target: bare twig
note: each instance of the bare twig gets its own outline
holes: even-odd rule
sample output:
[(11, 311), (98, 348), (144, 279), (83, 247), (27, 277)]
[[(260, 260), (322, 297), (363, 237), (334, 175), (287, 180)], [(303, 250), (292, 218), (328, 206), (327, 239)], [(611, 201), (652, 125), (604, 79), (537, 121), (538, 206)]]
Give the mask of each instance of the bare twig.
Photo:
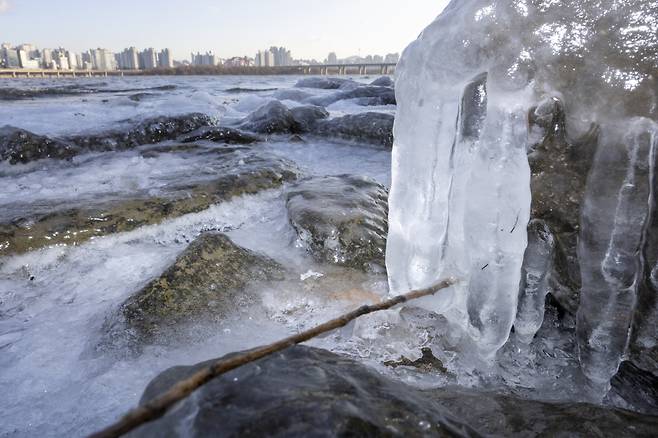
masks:
[(219, 360), (211, 365), (200, 370), (188, 378), (180, 381), (174, 385), (166, 392), (151, 401), (128, 412), (120, 420), (108, 427), (91, 435), (90, 438), (100, 438), (119, 437), (146, 423), (162, 417), (172, 406), (189, 395), (198, 388), (218, 376), (246, 364), (287, 348), (293, 345), (302, 343), (322, 334), (344, 326), (361, 316), (371, 313), (389, 309), (408, 301), (432, 295), (456, 283), (455, 279), (450, 278), (427, 288), (410, 292), (374, 305), (365, 305), (353, 311), (310, 329), (271, 344), (259, 347), (223, 360)]

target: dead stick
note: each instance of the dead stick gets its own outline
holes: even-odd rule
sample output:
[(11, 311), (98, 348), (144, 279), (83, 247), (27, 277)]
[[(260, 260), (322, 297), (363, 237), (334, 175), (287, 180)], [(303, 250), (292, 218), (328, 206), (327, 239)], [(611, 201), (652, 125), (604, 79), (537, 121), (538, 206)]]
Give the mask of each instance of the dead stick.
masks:
[(146, 423), (162, 417), (172, 406), (212, 379), (238, 367), (287, 348), (293, 345), (302, 343), (322, 334), (344, 326), (361, 316), (371, 313), (389, 309), (408, 301), (432, 295), (455, 284), (456, 280), (451, 278), (424, 289), (413, 291), (374, 305), (364, 305), (353, 311), (315, 327), (271, 344), (259, 347), (224, 360), (219, 360), (211, 365), (200, 370), (188, 378), (180, 381), (163, 394), (145, 404), (130, 411), (122, 417), (119, 421), (104, 429), (91, 435), (90, 438), (100, 438), (119, 437)]

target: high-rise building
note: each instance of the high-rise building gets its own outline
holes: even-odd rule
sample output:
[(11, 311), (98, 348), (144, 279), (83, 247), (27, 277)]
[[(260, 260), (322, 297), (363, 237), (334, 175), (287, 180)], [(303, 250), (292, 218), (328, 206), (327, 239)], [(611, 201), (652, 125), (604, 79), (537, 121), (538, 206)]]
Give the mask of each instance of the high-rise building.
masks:
[(258, 51), (255, 56), (254, 59), (254, 65), (257, 67), (262, 67), (264, 64), (264, 56), (262, 51)]
[(256, 53), (254, 65), (258, 67), (272, 67), (276, 65), (275, 56), (271, 50), (263, 50), (265, 51), (260, 51)]
[(272, 67), (276, 65), (274, 54), (271, 51), (267, 50), (264, 54), (265, 64), (263, 64), (267, 67)]
[(214, 66), (218, 65), (218, 59), (216, 55), (214, 55), (212, 51), (209, 51), (204, 54), (198, 53), (196, 54), (192, 53), (191, 56), (192, 65), (209, 65)]
[(269, 50), (273, 56), (273, 66), (287, 66), (292, 65), (292, 58), (291, 51), (286, 49), (285, 47), (277, 47), (272, 46)]
[(141, 60), (141, 64), (143, 69), (153, 69), (158, 66), (157, 53), (154, 48), (149, 48), (140, 53)]
[(0, 50), (0, 62), (4, 67), (9, 68), (20, 68), (20, 61), (18, 55), (18, 51), (9, 44), (3, 44)]
[(171, 50), (167, 48), (165, 48), (159, 53), (159, 57), (158, 61), (160, 67), (171, 68), (173, 67), (173, 59)]
[(29, 52), (25, 50), (20, 49), (17, 50), (19, 63), (20, 67), (26, 69), (38, 69), (40, 66), (38, 59), (32, 59), (29, 54)]
[(399, 61), (399, 57), (400, 57), (399, 53), (394, 53), (390, 54), (387, 54), (384, 59), (385, 62), (388, 63), (396, 63)]
[(30, 60), (35, 59), (39, 57), (39, 52), (36, 47), (36, 46), (32, 44), (26, 43), (27, 44), (22, 44), (17, 47), (17, 50), (24, 51), (26, 52), (26, 54)]
[(68, 51), (67, 54), (67, 58), (70, 70), (76, 70), (80, 67), (79, 66), (76, 54), (74, 52)]
[(140, 68), (140, 54), (134, 46), (129, 48), (125, 49), (117, 56), (117, 60), (119, 68), (123, 70), (136, 70)]
[(113, 53), (105, 49), (97, 48), (99, 49), (93, 49), (89, 51), (89, 55), (91, 67), (96, 70), (116, 70), (117, 65), (115, 57)]
[(326, 62), (328, 64), (338, 64), (338, 60), (337, 56), (335, 52), (331, 52), (328, 56)]
[(43, 68), (44, 68), (48, 69), (53, 68), (53, 61), (52, 50), (50, 49), (43, 49), (41, 52), (41, 61)]
[(58, 51), (55, 51), (54, 61), (57, 68), (57, 69), (62, 70), (69, 70), (70, 68), (68, 57), (67, 53), (65, 51), (61, 50), (56, 50)]

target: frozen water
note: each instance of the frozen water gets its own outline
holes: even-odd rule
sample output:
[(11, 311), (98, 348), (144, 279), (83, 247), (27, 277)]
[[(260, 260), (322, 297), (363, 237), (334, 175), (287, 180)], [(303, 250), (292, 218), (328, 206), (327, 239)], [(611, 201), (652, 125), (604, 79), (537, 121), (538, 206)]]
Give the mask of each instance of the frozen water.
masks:
[[(399, 109), (396, 120), (387, 262), (391, 292), (397, 293), (426, 286), (445, 276), (457, 276), (461, 281), (450, 295), (425, 300), (423, 306), (447, 315), (469, 333), (484, 356), (491, 356), (506, 342), (516, 314), (520, 271), (527, 240), (526, 228), (530, 209), (530, 171), (526, 154), (527, 123), (526, 118), (530, 95), (526, 86), (510, 88), (509, 79), (489, 67), (498, 59), (483, 59), (482, 65), (473, 64), (472, 59), (486, 30), (469, 23), (468, 11), (476, 6), (473, 1), (460, 6), (455, 3), (406, 50), (400, 63), (396, 85)], [(456, 53), (455, 41), (468, 37), (463, 53)]]
[(517, 315), (514, 326), (518, 338), (524, 342), (529, 343), (542, 325), (544, 319), (546, 294), (548, 294), (548, 279), (552, 266), (553, 254), (555, 246), (554, 238), (548, 226), (540, 220), (532, 220), (528, 226), (528, 245), (526, 249), (523, 266)]
[(579, 248), (579, 255), (583, 284), (578, 315), (578, 328), (580, 340), (580, 356), (584, 373), (597, 387), (600, 394), (607, 393), (609, 379), (616, 373), (622, 357), (626, 354), (643, 268), (642, 248), (647, 237), (647, 229), (654, 203), (654, 169), (656, 148), (658, 144), (658, 125), (644, 120), (637, 120), (625, 126), (626, 131), (621, 137), (616, 133), (605, 133), (604, 140), (615, 142), (600, 146), (588, 182), (588, 188), (583, 209), (583, 228)]
[[(385, 294), (386, 278), (317, 263), (295, 244), (297, 236), (288, 221), (283, 187), (210, 207), (204, 211), (127, 232), (98, 238), (76, 247), (59, 246), (0, 259), (0, 436), (82, 436), (108, 423), (137, 402), (147, 382), (159, 372), (173, 365), (190, 364), (272, 341)], [(236, 244), (271, 256), (285, 266), (291, 280), (264, 286), (255, 292), (259, 302), (222, 321), (190, 321), (188, 343), (163, 343), (146, 348), (140, 357), (127, 357), (119, 352), (98, 353), (95, 349), (101, 339), (103, 324), (121, 302), (167, 268), (188, 243), (204, 230), (224, 230)], [(198, 111), (219, 117), (223, 123), (244, 118), (252, 108), (272, 99), (273, 89), (292, 87), (298, 77), (241, 78), (237, 77), (151, 78), (108, 78), (104, 84), (92, 84), (107, 91), (99, 94), (41, 97), (29, 100), (3, 101), (0, 107), (0, 125), (9, 124), (51, 136), (116, 128), (156, 114), (181, 114)], [(108, 202), (114, 199), (158, 196), (173, 186), (217, 178), (217, 167), (203, 154), (166, 152), (153, 155), (138, 150), (81, 155), (69, 161), (44, 160), (24, 165), (0, 164), (0, 222), (28, 214)], [(301, 144), (279, 139), (253, 147), (296, 161), (306, 176), (352, 173), (371, 177), (386, 185), (390, 184), (390, 152), (316, 138)], [(84, 86), (86, 81), (35, 81), (12, 80), (0, 83), (0, 87), (37, 87)], [(133, 93), (119, 90), (175, 85), (175, 89), (147, 91), (155, 95), (135, 103), (127, 97)], [(254, 92), (227, 92), (232, 88), (271, 90)], [(206, 148), (223, 147), (209, 142), (198, 142)], [(356, 113), (364, 109), (355, 104), (352, 109)], [(347, 104), (340, 113), (351, 110)]]
[[(519, 338), (528, 341), (538, 329), (544, 314), (541, 306), (552, 256), (549, 242), (532, 241), (528, 249), (526, 229), (530, 212), (530, 176), (526, 152), (536, 140), (537, 133), (528, 131), (528, 111), (547, 99), (558, 98), (566, 109), (568, 131), (575, 138), (588, 131), (597, 133), (596, 150), (581, 212), (579, 258), (582, 281), (578, 314), (578, 348), (582, 371), (600, 395), (626, 354), (637, 298), (637, 289), (645, 269), (642, 253), (654, 204), (653, 186), (658, 107), (656, 66), (658, 62), (658, 2), (651, 0), (605, 0), (600, 2), (527, 0), (510, 1), (456, 0), (406, 49), (398, 67), (396, 85), (398, 108), (395, 128), (387, 262), (391, 292), (396, 293), (426, 285), (450, 274), (463, 279), (453, 293), (426, 300), (422, 305), (445, 316), (471, 338), (480, 357), (491, 357), (507, 340), (518, 313)], [(521, 303), (516, 303), (521, 279)]]

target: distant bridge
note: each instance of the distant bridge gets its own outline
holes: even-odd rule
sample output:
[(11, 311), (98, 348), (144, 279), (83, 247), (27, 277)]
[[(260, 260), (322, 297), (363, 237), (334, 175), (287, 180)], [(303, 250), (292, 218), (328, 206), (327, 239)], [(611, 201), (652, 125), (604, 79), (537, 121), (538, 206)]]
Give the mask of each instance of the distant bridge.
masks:
[(61, 78), (125, 76), (197, 74), (202, 75), (307, 75), (315, 74), (324, 75), (358, 75), (377, 74), (384, 75), (394, 73), (396, 63), (363, 63), (361, 64), (323, 64), (299, 66), (261, 67), (234, 67), (212, 66), (185, 66), (181, 67), (147, 70), (59, 70), (37, 69), (0, 69), (0, 78)]
[(302, 70), (301, 74), (312, 74), (316, 73), (321, 75), (336, 74), (341, 75), (352, 74), (365, 75), (373, 73), (384, 75), (389, 74), (394, 72), (397, 63), (364, 63), (362, 64), (327, 64), (315, 65), (301, 66)]

